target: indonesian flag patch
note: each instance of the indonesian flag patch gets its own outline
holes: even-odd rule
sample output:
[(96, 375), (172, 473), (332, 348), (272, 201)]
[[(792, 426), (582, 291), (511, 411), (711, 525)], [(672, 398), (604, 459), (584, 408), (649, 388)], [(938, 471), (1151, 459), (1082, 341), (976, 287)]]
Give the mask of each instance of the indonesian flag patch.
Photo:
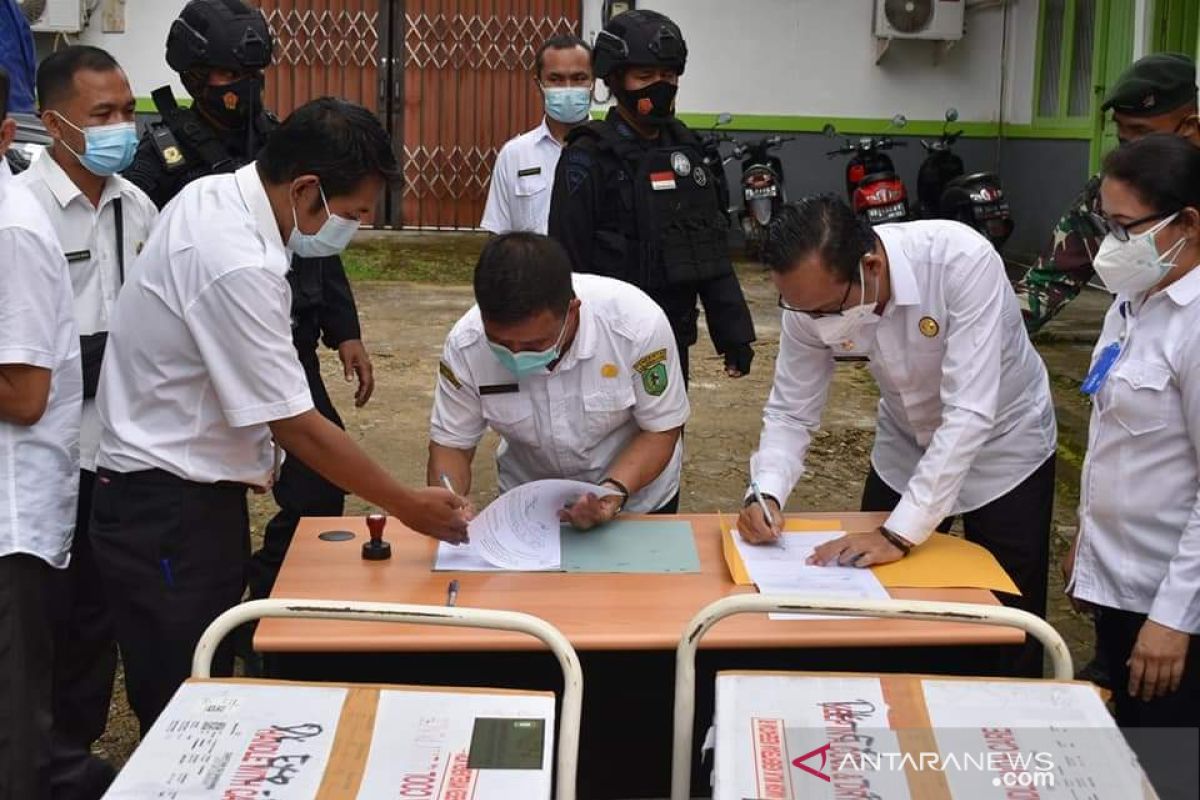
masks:
[(668, 170), (667, 171), (655, 172), (650, 174), (650, 182), (654, 191), (676, 190), (675, 172)]

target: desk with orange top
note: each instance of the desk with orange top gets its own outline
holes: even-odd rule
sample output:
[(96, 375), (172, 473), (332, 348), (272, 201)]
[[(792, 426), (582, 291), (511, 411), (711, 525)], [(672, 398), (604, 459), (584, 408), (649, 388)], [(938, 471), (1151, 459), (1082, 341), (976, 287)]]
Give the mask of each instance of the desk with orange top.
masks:
[[(692, 525), (701, 571), (694, 574), (454, 573), (432, 571), (436, 543), (390, 519), (385, 535), (394, 553), (389, 561), (373, 562), (360, 558), (367, 527), (362, 518), (311, 518), (301, 521), (271, 596), (278, 598), (344, 599), (438, 605), (446, 603), (449, 580), (458, 580), (458, 605), (529, 612), (557, 626), (578, 650), (584, 669), (584, 726), (580, 762), (580, 797), (665, 796), (668, 792), (671, 711), (675, 646), (687, 622), (706, 604), (730, 594), (755, 591), (733, 583), (722, 554), (718, 515), (678, 516)], [(265, 655), (270, 675), (298, 679), (326, 679), (419, 684), (481, 685), (539, 689), (561, 685), (555, 660), (525, 637), (503, 632), (351, 622), (274, 619), (261, 622), (253, 643)], [(712, 677), (718, 669), (838, 670), (962, 674), (999, 674), (1024, 635), (1017, 630), (952, 623), (874, 619), (773, 621), (762, 615), (746, 615), (723, 620), (705, 637), (698, 665), (698, 686), (711, 688), (697, 703), (698, 736), (702, 736), (712, 708)], [(979, 589), (891, 589), (893, 597), (998, 604), (991, 592)], [(868, 531), (881, 524), (884, 514), (805, 514), (839, 521), (846, 531)], [(329, 530), (351, 530), (354, 539), (325, 542), (318, 535)], [(698, 772), (694, 787), (708, 786)]]

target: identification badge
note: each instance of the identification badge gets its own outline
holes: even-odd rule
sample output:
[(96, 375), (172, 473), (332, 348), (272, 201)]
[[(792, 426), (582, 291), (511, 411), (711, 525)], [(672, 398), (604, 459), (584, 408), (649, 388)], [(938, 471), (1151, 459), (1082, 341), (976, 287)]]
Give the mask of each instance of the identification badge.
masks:
[(1100, 390), (1113, 366), (1119, 358), (1122, 346), (1119, 342), (1113, 342), (1102, 350), (1088, 374), (1081, 385), (1081, 392), (1088, 396), (1093, 396)]
[(64, 254), (68, 263), (75, 263), (90, 260), (91, 256), (90, 250), (83, 250), (67, 252)]

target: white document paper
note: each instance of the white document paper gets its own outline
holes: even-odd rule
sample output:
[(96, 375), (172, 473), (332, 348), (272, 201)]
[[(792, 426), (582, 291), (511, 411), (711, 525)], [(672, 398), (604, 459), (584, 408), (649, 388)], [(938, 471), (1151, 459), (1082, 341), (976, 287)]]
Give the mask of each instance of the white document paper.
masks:
[[(845, 535), (842, 531), (814, 533), (784, 533), (774, 544), (756, 545), (748, 543), (735, 531), (731, 531), (732, 536), (750, 577), (762, 593), (841, 599), (886, 599), (890, 596), (870, 569), (850, 567), (807, 565), (807, 560), (817, 546)], [(799, 614), (771, 613), (770, 619), (828, 619), (832, 617), (817, 614)]]
[[(954, 797), (1003, 800), (1024, 789), (1026, 796), (1096, 800), (1116, 800), (1142, 797), (1142, 774), (1135, 757), (1094, 688), (1088, 685), (1048, 682), (922, 680), (925, 702), (941, 754), (958, 754), (961, 768), (944, 770)], [(985, 768), (968, 762), (968, 756), (994, 754)]]
[(211, 683), (187, 683), (182, 685), (105, 795), (108, 800), (183, 800), (190, 798), (254, 797), (275, 800), (310, 800), (315, 797), (327, 765), (346, 694), (345, 688)]
[[(373, 737), (357, 799), (361, 800), (412, 797), (445, 800), (469, 797), (475, 800), (550, 799), (554, 728), (554, 697), (545, 695), (462, 693), (385, 690), (380, 692)], [(545, 720), (541, 769), (470, 769), (467, 764), (476, 718), (489, 718)]]
[(486, 572), (504, 571), (502, 568), (490, 563), (480, 555), (473, 542), (457, 545), (439, 541), (437, 548), (433, 570), (438, 571)]
[(830, 800), (837, 798), (880, 797), (889, 800), (906, 800), (910, 797), (905, 772), (871, 760), (875, 753), (900, 751), (896, 734), (889, 729), (888, 712), (879, 678), (830, 678), (770, 675), (719, 675), (716, 684), (716, 751), (713, 776), (714, 800), (742, 800), (746, 798), (769, 798), (781, 800)]
[(502, 569), (528, 571), (561, 569), (560, 511), (588, 493), (601, 497), (619, 494), (612, 489), (578, 481), (560, 480), (540, 480), (518, 486), (497, 498), (470, 523), (468, 529), (471, 545), (478, 556), (491, 565)]

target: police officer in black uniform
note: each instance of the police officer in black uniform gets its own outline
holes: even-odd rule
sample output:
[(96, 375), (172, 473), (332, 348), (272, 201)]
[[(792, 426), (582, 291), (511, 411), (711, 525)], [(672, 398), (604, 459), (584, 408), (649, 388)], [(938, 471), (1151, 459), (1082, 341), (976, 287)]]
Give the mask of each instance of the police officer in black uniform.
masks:
[(755, 336), (751, 316), (730, 260), (727, 243), (728, 220), (720, 205), (716, 176), (705, 166), (699, 138), (675, 117), (675, 97), (688, 52), (679, 27), (667, 17), (654, 11), (634, 10), (613, 17), (595, 39), (594, 74), (605, 81), (618, 103), (604, 119), (573, 129), (557, 169), (548, 232), (565, 246), (577, 271), (605, 275), (633, 283), (653, 297), (665, 311), (675, 334), (685, 381), (689, 375), (688, 348), (697, 341), (698, 299), (703, 303), (711, 336), (730, 376), (739, 377), (749, 372)]
[[(195, 102), (190, 109), (179, 108), (169, 86), (152, 93), (162, 121), (150, 125), (125, 176), (145, 191), (161, 209), (190, 181), (211, 174), (232, 172), (253, 160), (268, 136), (280, 122), (262, 106), (263, 70), (271, 64), (273, 40), (263, 13), (240, 0), (191, 0), (173, 23), (168, 36), (166, 58)], [(293, 341), (306, 372), (315, 407), (328, 419), (344, 427), (321, 378), (318, 351), (319, 341), (338, 351), (348, 378), (357, 373), (359, 383), (356, 406), (364, 405), (374, 388), (372, 366), (363, 346), (355, 302), (339, 256), (316, 259), (294, 258), (288, 277), (293, 293)], [(273, 492), (281, 511), (266, 525), (263, 547), (253, 555), (248, 580), (252, 598), (268, 596), (300, 516), (340, 516), (344, 509), (344, 493), (296, 459), (286, 458)]]

